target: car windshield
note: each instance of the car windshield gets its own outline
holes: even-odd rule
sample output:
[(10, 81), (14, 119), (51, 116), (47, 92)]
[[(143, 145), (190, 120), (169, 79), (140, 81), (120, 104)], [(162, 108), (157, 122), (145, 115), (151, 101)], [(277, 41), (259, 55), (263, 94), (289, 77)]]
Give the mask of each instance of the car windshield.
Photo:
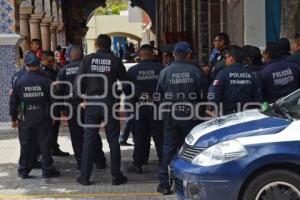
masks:
[(273, 109), (274, 109), (280, 112), (287, 118), (294, 120), (299, 120), (300, 118), (300, 89), (293, 93), (279, 100), (273, 105)]

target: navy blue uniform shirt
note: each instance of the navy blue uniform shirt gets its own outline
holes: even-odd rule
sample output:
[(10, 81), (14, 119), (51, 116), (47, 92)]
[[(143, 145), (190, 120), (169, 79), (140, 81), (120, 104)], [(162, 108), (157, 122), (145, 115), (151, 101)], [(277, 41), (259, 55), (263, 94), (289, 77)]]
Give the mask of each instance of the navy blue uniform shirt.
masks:
[(300, 88), (300, 68), (298, 65), (285, 60), (274, 60), (264, 66), (260, 72), (259, 72), (257, 77), (260, 85), (263, 96), (264, 101), (268, 101), (270, 103), (274, 102), (280, 98), (285, 96)]
[(82, 78), (82, 80), (78, 86), (75, 80), (75, 88), (77, 92), (77, 88), (79, 87), (82, 94), (85, 94), (89, 96), (102, 95), (107, 91), (107, 96), (110, 100), (112, 97), (112, 92), (117, 88), (112, 88), (113, 84), (118, 80), (123, 81), (127, 80), (126, 70), (121, 60), (108, 51), (99, 51), (95, 53), (86, 56), (81, 65), (78, 72), (78, 77), (81, 75), (88, 74), (97, 75), (101, 75), (105, 77), (107, 81), (107, 88), (105, 86), (103, 78), (95, 77)]
[(190, 64), (185, 61), (180, 61), (178, 60), (173, 62), (170, 66), (161, 71), (159, 78), (157, 88), (157, 92), (162, 96), (161, 102), (182, 102), (197, 103), (203, 101), (207, 88), (207, 82), (205, 77), (198, 68)]
[(299, 65), (300, 67), (300, 50), (298, 51), (293, 55), (288, 56), (286, 59), (288, 61)]
[(42, 65), (41, 68), (42, 66), (42, 71), (46, 74), (48, 74), (46, 75), (50, 77), (49, 78), (53, 81), (55, 81), (57, 79), (58, 71), (53, 69), (54, 68), (49, 68), (45, 66)]
[(224, 55), (223, 57), (223, 52), (217, 52), (214, 59), (211, 63), (211, 67), (209, 73), (209, 81), (212, 82), (216, 77), (220, 71), (226, 67), (225, 64)]
[(14, 83), (16, 83), (14, 82), (26, 73), (26, 70), (27, 72), (25, 65), (24, 67), (15, 73), (14, 73), (12, 77), (11, 83), (12, 89), (14, 84)]
[[(57, 79), (59, 81), (65, 81), (69, 82), (72, 86), (73, 87), (74, 82), (80, 66), (81, 65), (81, 61), (74, 61), (65, 66), (61, 69), (60, 70), (58, 74)], [(59, 94), (65, 96), (70, 94), (70, 92), (74, 92), (69, 90), (73, 88), (69, 88), (66, 84), (59, 84), (58, 90)]]
[(210, 87), (209, 92), (208, 99), (217, 104), (223, 103), (225, 109), (237, 109), (237, 102), (242, 104), (250, 102), (261, 102), (261, 96), (258, 85), (256, 83), (255, 75), (244, 68), (243, 64), (236, 63), (220, 71), (216, 78)]
[(13, 121), (17, 120), (20, 108), (24, 111), (23, 119), (25, 122), (34, 123), (38, 123), (44, 120), (50, 120), (49, 109), (49, 105), (51, 101), (50, 92), (51, 79), (44, 74), (43, 72), (39, 71), (27, 71), (23, 76), (17, 79), (13, 87), (13, 91), (10, 97), (10, 114)]
[(158, 80), (159, 75), (164, 66), (158, 62), (154, 60), (143, 60), (138, 64), (130, 68), (127, 73), (129, 80), (132, 81), (135, 87), (135, 95), (138, 99), (139, 98), (146, 95), (152, 98), (153, 93), (155, 92)]

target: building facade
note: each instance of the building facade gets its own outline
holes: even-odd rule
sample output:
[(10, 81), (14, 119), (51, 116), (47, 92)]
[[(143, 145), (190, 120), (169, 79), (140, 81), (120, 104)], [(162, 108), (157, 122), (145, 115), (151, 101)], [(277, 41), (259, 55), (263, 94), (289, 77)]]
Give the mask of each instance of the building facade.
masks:
[[(152, 24), (151, 30), (156, 33), (158, 46), (166, 44), (174, 43), (180, 40), (188, 40), (192, 45), (196, 56), (199, 60), (199, 63), (206, 63), (212, 47), (212, 41), (215, 34), (221, 31), (227, 32), (231, 38), (232, 44), (252, 44), (263, 47), (267, 41), (273, 41), (277, 39), (281, 36), (285, 36), (291, 38), (295, 32), (300, 32), (300, 0), (150, 0), (131, 0), (131, 5), (142, 8), (150, 17)], [(18, 46), (21, 46), (24, 51), (28, 48), (28, 43), (31, 39), (36, 38), (41, 39), (44, 50), (53, 49), (59, 44), (65, 46), (68, 40), (80, 44), (87, 31), (87, 22), (89, 17), (95, 9), (101, 6), (105, 6), (105, 0), (0, 0), (0, 81), (1, 85), (0, 92), (0, 122), (7, 122), (11, 120), (8, 114), (8, 102), (11, 76), (16, 71), (16, 67), (18, 63)]]

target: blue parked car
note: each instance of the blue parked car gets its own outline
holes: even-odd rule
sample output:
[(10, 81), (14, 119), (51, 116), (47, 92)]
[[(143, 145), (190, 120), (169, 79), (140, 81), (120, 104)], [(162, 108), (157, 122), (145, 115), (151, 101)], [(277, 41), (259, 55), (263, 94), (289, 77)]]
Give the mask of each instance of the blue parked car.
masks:
[(255, 110), (251, 110), (215, 119), (196, 126), (186, 138), (184, 144), (173, 161), (170, 166), (170, 172), (173, 177), (175, 184), (175, 190), (179, 199), (198, 200), (300, 200), (300, 90), (299, 90), (269, 106), (263, 111)]

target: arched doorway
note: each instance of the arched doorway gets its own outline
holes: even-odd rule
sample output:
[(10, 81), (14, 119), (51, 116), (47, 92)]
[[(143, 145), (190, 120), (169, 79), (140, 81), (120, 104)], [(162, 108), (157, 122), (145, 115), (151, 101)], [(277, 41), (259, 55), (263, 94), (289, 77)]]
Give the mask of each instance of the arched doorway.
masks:
[[(66, 1), (62, 1), (62, 6), (64, 14), (64, 21), (67, 21), (66, 25), (66, 29), (67, 41), (71, 41), (76, 44), (82, 44), (82, 39), (86, 34), (88, 30), (87, 25), (86, 27), (88, 21), (90, 17), (93, 13), (98, 7), (104, 7), (106, 4), (106, 0), (76, 0), (68, 1), (64, 0)], [(155, 1), (139, 0), (131, 0), (130, 6), (136, 6), (142, 9), (147, 13), (150, 18), (152, 22), (152, 27), (155, 27), (156, 20), (155, 17)]]

